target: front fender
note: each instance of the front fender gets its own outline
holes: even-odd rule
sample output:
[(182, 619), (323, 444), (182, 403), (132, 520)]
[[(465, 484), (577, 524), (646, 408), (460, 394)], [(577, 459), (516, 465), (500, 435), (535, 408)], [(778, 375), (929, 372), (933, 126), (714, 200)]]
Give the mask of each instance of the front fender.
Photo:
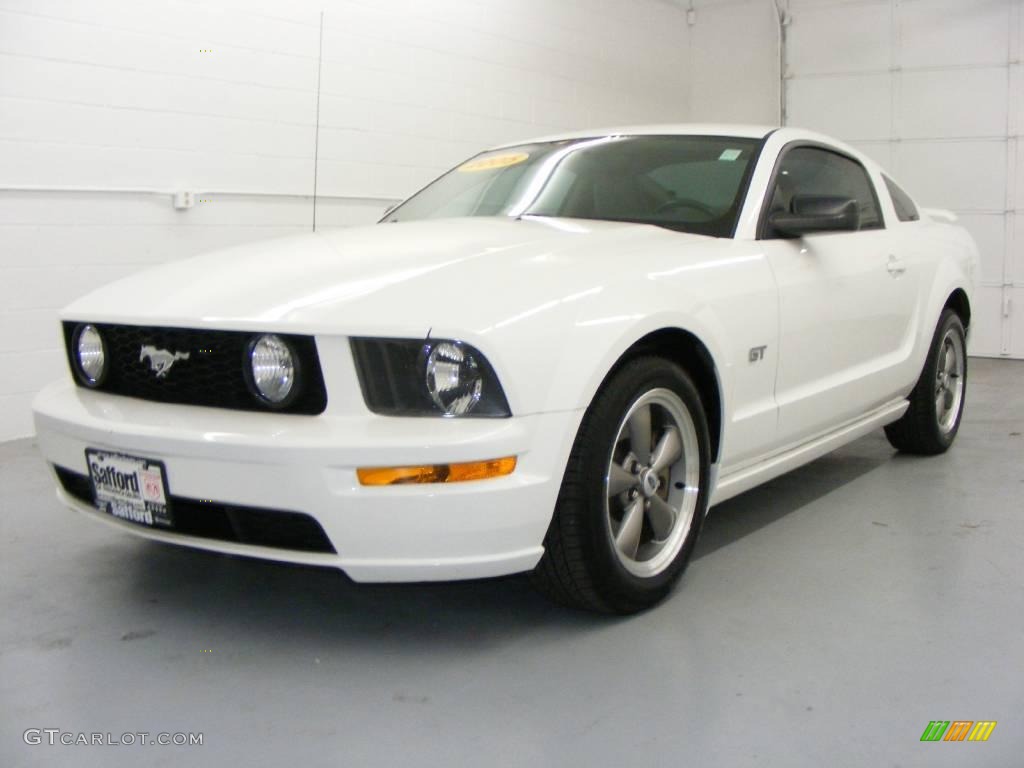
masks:
[(630, 318), (608, 323), (583, 321), (577, 323), (552, 376), (552, 381), (544, 408), (551, 411), (588, 407), (608, 374), (631, 347), (649, 334), (667, 329), (686, 331), (698, 339), (707, 349), (714, 364), (723, 403), (726, 399), (721, 373), (720, 361), (727, 359), (728, 355), (721, 347), (728, 342), (712, 312), (705, 306), (701, 311), (690, 314), (663, 310), (638, 318)]
[[(470, 331), (456, 327), (435, 326), (430, 333), (435, 338), (458, 338), (477, 347), (494, 367), (515, 415), (583, 409), (588, 406), (608, 373), (632, 345), (650, 333), (667, 328), (684, 330), (697, 337), (707, 348), (717, 366), (730, 355), (728, 335), (709, 304), (693, 296), (675, 296), (674, 304), (687, 307), (686, 312), (668, 308), (669, 298), (657, 299), (663, 289), (652, 290), (649, 285), (644, 296), (629, 298), (638, 288), (618, 285), (613, 288), (601, 287), (574, 293), (529, 310), (518, 318), (509, 318), (492, 326)], [(608, 295), (613, 291), (619, 307), (636, 307), (645, 304), (653, 308), (648, 312), (609, 310)]]
[(479, 348), (495, 367), (515, 415), (587, 408), (609, 371), (630, 347), (650, 333), (665, 329), (680, 329), (697, 338), (708, 351), (717, 373), (724, 415), (732, 410), (733, 375), (736, 365), (747, 362), (750, 347), (768, 346), (767, 365), (774, 365), (777, 336), (777, 292), (768, 262), (756, 244), (735, 242), (709, 251), (704, 258), (681, 260), (677, 251), (661, 252), (632, 260), (639, 267), (612, 282), (577, 283), (563, 294), (481, 328), (469, 329), (437, 325), (431, 335), (461, 338)]

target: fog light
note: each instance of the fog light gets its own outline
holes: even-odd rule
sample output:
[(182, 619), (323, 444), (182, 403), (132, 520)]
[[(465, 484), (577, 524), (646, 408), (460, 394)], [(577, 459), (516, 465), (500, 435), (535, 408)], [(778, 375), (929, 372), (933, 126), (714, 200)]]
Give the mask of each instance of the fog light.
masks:
[(516, 466), (517, 460), (514, 456), (491, 460), (463, 463), (395, 467), (357, 468), (357, 476), (361, 485), (372, 486), (381, 486), (407, 484), (452, 483), (493, 478), (511, 474)]
[(271, 405), (283, 405), (295, 389), (296, 369), (295, 358), (288, 344), (276, 335), (269, 334), (258, 337), (252, 345), (250, 353), (252, 384), (257, 394)]
[(84, 325), (78, 330), (76, 342), (76, 349), (79, 377), (87, 386), (94, 387), (99, 385), (104, 377), (106, 366), (105, 348), (103, 340), (98, 330), (93, 325)]

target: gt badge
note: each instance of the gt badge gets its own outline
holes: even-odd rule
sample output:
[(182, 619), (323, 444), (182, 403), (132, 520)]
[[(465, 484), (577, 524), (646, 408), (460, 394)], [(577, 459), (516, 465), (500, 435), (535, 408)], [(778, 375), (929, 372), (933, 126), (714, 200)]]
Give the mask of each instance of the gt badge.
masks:
[(760, 361), (764, 359), (764, 354), (767, 346), (758, 346), (750, 349), (749, 354), (749, 361), (752, 363)]

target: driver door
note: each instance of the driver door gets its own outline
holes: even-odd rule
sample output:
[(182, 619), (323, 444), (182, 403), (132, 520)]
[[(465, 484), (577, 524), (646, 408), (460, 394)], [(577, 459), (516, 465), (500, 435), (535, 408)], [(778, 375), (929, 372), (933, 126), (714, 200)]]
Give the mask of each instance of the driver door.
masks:
[(898, 397), (905, 377), (900, 365), (910, 353), (914, 338), (912, 323), (916, 299), (915, 274), (909, 273), (885, 224), (871, 177), (856, 159), (817, 145), (787, 146), (778, 162), (768, 210), (787, 210), (795, 195), (828, 195), (856, 199), (860, 215), (860, 230), (812, 234), (788, 239), (765, 223), (760, 235), (779, 288), (780, 314), (779, 360), (776, 387), (779, 446), (796, 444), (828, 431)]

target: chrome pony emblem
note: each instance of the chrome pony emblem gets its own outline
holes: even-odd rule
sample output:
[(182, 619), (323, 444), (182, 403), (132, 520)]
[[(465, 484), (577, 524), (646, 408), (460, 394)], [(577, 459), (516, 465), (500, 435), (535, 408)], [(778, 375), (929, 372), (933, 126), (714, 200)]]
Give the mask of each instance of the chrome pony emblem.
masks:
[(150, 345), (143, 345), (140, 350), (139, 362), (149, 359), (151, 370), (156, 373), (156, 378), (165, 378), (176, 361), (181, 360), (188, 360), (190, 357), (190, 352), (172, 352), (162, 349), (158, 349), (154, 346)]

